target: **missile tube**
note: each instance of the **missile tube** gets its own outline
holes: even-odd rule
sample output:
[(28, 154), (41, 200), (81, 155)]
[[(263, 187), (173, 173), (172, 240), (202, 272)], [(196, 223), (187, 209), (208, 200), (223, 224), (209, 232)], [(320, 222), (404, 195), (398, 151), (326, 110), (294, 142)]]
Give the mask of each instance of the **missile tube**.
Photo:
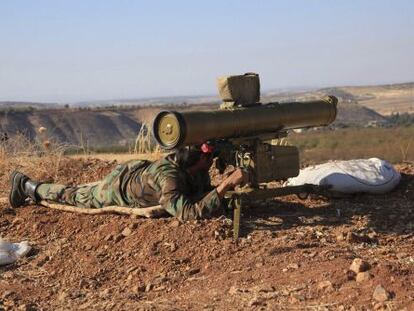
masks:
[(181, 146), (199, 144), (213, 139), (236, 138), (276, 132), (284, 130), (328, 125), (335, 120), (337, 112), (337, 98), (333, 96), (329, 96), (324, 99), (300, 102), (260, 104), (256, 106), (221, 110), (180, 112), (172, 111), (162, 111), (155, 117), (152, 127), (153, 135), (157, 142), (165, 149), (170, 150)]

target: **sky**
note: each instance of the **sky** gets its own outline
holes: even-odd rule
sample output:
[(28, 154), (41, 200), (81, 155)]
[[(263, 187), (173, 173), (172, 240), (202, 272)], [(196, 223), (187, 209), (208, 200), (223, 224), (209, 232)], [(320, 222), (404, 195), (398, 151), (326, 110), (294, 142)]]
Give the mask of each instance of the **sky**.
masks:
[(393, 83), (414, 81), (414, 1), (352, 0), (291, 0), (287, 1), (245, 0), (174, 1), (80, 0), (0, 0), (0, 101), (20, 101), (69, 102), (169, 96), (217, 95), (215, 81), (218, 76), (248, 72), (259, 72), (263, 90), (294, 88)]

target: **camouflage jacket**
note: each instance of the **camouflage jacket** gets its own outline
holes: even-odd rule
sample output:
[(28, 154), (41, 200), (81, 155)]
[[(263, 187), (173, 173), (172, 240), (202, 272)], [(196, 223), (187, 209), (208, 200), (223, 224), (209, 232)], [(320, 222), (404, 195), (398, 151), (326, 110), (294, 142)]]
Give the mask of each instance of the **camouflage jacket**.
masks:
[(178, 166), (171, 155), (154, 162), (139, 161), (139, 165), (129, 171), (123, 179), (123, 187), (127, 203), (136, 207), (146, 207), (161, 204), (167, 212), (181, 220), (197, 219), (201, 218), (210, 217), (212, 213), (218, 210), (221, 205), (216, 189), (211, 186), (208, 171), (201, 172), (196, 176), (191, 176), (183, 169)]

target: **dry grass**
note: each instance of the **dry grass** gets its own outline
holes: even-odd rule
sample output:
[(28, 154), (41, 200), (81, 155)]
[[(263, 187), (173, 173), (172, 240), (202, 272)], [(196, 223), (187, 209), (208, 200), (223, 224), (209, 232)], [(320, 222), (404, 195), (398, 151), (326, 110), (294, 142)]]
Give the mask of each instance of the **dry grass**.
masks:
[(301, 159), (303, 163), (320, 163), (332, 160), (344, 160), (362, 158), (378, 157), (394, 163), (409, 162), (414, 161), (414, 127), (402, 127), (400, 128), (352, 128), (333, 131), (321, 132), (311, 132), (291, 135), (289, 139), (290, 143), (299, 147), (300, 151)]
[(12, 171), (19, 170), (31, 175), (36, 178), (44, 179), (47, 175), (48, 178), (55, 178), (59, 173), (64, 150), (64, 147), (52, 144), (49, 140), (34, 143), (30, 141), (23, 135), (16, 135), (13, 138), (1, 143), (0, 148), (0, 178), (1, 192), (4, 192), (4, 188), (8, 188), (8, 180)]
[[(100, 161), (96, 159), (85, 158), (80, 160), (73, 159), (64, 155), (67, 146), (54, 143), (48, 139), (42, 140), (35, 142), (29, 140), (23, 135), (17, 135), (6, 141), (0, 142), (0, 195), (3, 197), (7, 195), (10, 187), (9, 180), (10, 174), (15, 170), (21, 171), (36, 180), (47, 182), (54, 182), (68, 184), (79, 184), (98, 180), (105, 176), (116, 164), (116, 161)], [(98, 161), (100, 165), (96, 165)]]
[(134, 154), (154, 154), (161, 153), (161, 150), (159, 146), (151, 134), (151, 131), (147, 123), (142, 123), (140, 130), (136, 138), (135, 143), (134, 150)]
[(16, 135), (13, 138), (1, 143), (0, 148), (0, 184), (4, 185), (10, 174), (14, 170), (22, 170), (35, 176), (43, 177), (43, 175), (54, 176), (58, 173), (64, 150), (64, 146), (55, 144), (47, 139), (46, 140), (33, 143), (23, 135)]

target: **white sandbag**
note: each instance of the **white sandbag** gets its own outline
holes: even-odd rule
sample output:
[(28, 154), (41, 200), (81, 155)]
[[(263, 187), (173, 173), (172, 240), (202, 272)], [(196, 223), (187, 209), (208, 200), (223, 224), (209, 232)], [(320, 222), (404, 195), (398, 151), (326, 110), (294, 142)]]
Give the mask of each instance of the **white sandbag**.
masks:
[(0, 239), (0, 266), (3, 265), (14, 263), (19, 257), (21, 257), (25, 256), (30, 252), (31, 248), (27, 241), (23, 241), (19, 243), (13, 243), (6, 241), (1, 238)]
[(319, 165), (313, 166), (303, 169), (297, 177), (291, 178), (287, 181), (287, 185), (301, 185), (305, 184), (324, 185), (330, 185), (332, 190), (344, 193), (375, 193), (379, 194), (389, 192), (397, 186), (401, 178), (401, 176), (389, 162), (376, 158), (360, 159), (345, 161), (334, 161)]

